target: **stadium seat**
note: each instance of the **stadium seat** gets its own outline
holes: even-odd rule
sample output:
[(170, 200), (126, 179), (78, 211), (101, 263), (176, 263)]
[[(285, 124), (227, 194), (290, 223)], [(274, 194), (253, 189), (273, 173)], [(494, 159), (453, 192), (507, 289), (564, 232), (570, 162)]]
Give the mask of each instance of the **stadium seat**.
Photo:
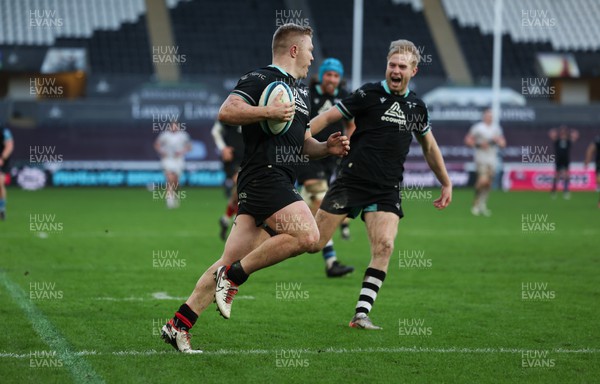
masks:
[[(593, 63), (600, 53), (600, 27), (596, 20), (600, 6), (593, 0), (573, 0), (569, 2), (542, 2), (535, 0), (524, 0), (517, 2), (505, 1), (503, 15), (503, 54), (503, 74), (509, 76), (536, 76), (535, 65), (536, 52), (572, 52), (576, 57), (582, 74), (589, 75), (598, 72), (598, 65)], [(453, 25), (462, 47), (470, 47), (476, 45), (478, 49), (463, 49), (475, 80), (484, 81), (491, 77), (492, 39), (494, 20), (494, 0), (442, 0), (447, 14), (453, 21)], [(548, 27), (530, 27), (525, 24), (528, 12), (544, 12), (544, 17), (539, 18), (538, 22), (549, 23)]]

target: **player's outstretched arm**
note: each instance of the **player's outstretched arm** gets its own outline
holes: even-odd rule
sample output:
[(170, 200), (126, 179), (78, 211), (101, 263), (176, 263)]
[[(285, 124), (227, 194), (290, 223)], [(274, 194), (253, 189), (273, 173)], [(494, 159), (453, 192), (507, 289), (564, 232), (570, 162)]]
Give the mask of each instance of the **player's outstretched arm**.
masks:
[(474, 136), (470, 133), (468, 133), (465, 137), (464, 141), (465, 145), (471, 148), (475, 147), (475, 140)]
[(313, 138), (309, 130), (306, 131), (303, 149), (303, 154), (308, 155), (311, 160), (322, 158), (330, 155), (337, 156), (343, 156), (347, 155), (350, 149), (349, 143), (349, 139), (341, 134), (340, 132), (332, 133), (326, 142), (320, 142)]
[(494, 138), (494, 141), (498, 147), (503, 148), (507, 147), (506, 146), (506, 140), (504, 136), (503, 135), (499, 135)]
[(312, 119), (310, 122), (311, 132), (312, 135), (316, 135), (326, 127), (331, 124), (336, 122), (343, 118), (343, 114), (335, 107), (331, 108), (325, 112), (320, 114)]
[(586, 170), (592, 160), (596, 150), (596, 146), (595, 143), (590, 143), (586, 151), (585, 161), (584, 166)]
[(345, 135), (350, 139), (352, 135), (356, 129), (356, 126), (354, 122), (354, 119), (348, 121), (346, 121), (345, 128)]
[(279, 121), (289, 121), (293, 119), (295, 107), (293, 103), (283, 103), (279, 101), (283, 93), (281, 92), (279, 96), (273, 104), (266, 106), (253, 106), (249, 104), (239, 96), (233, 94), (228, 96), (220, 108), (218, 116), (218, 120), (229, 125), (247, 125), (268, 119)]
[(424, 156), (430, 168), (435, 174), (437, 179), (441, 184), (441, 196), (434, 201), (433, 205), (438, 209), (443, 209), (451, 203), (452, 197), (452, 184), (447, 172), (441, 152), (431, 130), (423, 136), (417, 135), (417, 138), (422, 148)]

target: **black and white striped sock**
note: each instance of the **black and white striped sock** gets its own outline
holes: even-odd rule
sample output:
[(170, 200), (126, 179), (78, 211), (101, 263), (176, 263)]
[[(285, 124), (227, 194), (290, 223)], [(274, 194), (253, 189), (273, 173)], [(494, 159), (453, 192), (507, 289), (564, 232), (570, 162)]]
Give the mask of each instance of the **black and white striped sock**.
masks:
[(386, 275), (383, 271), (368, 267), (365, 273), (359, 298), (357, 303), (355, 312), (368, 314), (372, 308), (376, 299), (379, 290), (384, 282)]

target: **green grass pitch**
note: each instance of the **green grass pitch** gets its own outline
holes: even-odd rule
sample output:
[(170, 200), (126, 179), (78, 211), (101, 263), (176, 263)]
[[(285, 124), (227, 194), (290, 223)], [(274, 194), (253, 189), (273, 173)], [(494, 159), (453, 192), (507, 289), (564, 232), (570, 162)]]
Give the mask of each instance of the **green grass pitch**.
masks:
[(387, 278), (371, 313), (372, 320), (385, 328), (378, 333), (348, 328), (370, 254), (363, 222), (354, 220), (350, 242), (335, 236), (338, 259), (358, 269), (351, 277), (327, 280), (321, 256), (305, 254), (254, 274), (241, 289), (230, 320), (223, 320), (211, 306), (198, 320), (191, 343), (206, 353), (192, 356), (177, 353), (160, 339), (157, 332), (190, 292), (200, 274), (221, 254), (224, 245), (218, 238), (217, 222), (226, 204), (221, 189), (186, 189), (181, 209), (169, 210), (144, 189), (50, 189), (28, 192), (10, 188), (7, 221), (0, 223), (0, 311), (4, 329), (0, 334), (0, 382), (19, 383), (109, 382), (114, 383), (212, 382), (271, 383), (405, 383), (600, 383), (600, 290), (599, 211), (596, 193), (573, 193), (571, 200), (552, 200), (547, 193), (492, 193), (490, 204), (492, 218), (474, 217), (468, 212), (473, 191), (456, 190), (451, 207), (439, 213), (430, 205), (437, 191), (407, 200)]

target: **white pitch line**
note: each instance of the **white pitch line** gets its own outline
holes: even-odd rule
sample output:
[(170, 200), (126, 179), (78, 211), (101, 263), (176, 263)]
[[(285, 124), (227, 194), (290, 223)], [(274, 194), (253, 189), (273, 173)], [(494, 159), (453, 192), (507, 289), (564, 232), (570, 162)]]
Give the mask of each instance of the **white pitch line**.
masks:
[[(107, 297), (96, 297), (95, 300), (112, 301), (139, 301), (162, 300), (173, 300), (184, 301), (188, 299), (188, 297), (171, 296), (166, 292), (155, 292), (151, 294), (151, 297), (134, 297), (132, 296), (123, 298)], [(255, 298), (254, 296), (244, 295), (236, 295), (236, 299), (247, 300), (254, 300)]]
[[(104, 383), (102, 377), (95, 372), (91, 365), (74, 351), (62, 335), (35, 305), (31, 301), (20, 287), (9, 279), (5, 272), (0, 271), (0, 282), (6, 289), (11, 297), (24, 313), (31, 324), (33, 329), (46, 344), (51, 348), (70, 371), (75, 383)], [(28, 353), (25, 357), (31, 357)], [(23, 355), (15, 355), (20, 357)]]
[[(452, 347), (448, 348), (426, 347), (418, 347), (369, 348), (336, 348), (332, 347), (321, 349), (287, 349), (285, 348), (273, 350), (259, 349), (237, 350), (229, 350), (223, 349), (212, 351), (204, 351), (204, 355), (264, 355), (280, 353), (284, 350), (286, 353), (315, 354), (320, 354), (324, 353), (333, 354), (366, 354), (381, 353), (385, 354), (390, 353), (431, 353), (450, 354), (454, 353), (459, 354), (517, 354), (541, 349), (507, 348), (485, 348), (472, 348)], [(144, 356), (178, 354), (175, 350), (166, 349), (161, 351), (154, 350), (138, 351), (130, 350), (107, 352), (90, 351), (86, 350), (74, 353), (78, 356)], [(595, 354), (600, 353), (600, 349), (594, 348), (572, 349), (555, 348), (551, 350), (543, 350), (555, 354)], [(21, 354), (6, 352), (0, 352), (0, 358), (27, 358), (30, 354)]]

